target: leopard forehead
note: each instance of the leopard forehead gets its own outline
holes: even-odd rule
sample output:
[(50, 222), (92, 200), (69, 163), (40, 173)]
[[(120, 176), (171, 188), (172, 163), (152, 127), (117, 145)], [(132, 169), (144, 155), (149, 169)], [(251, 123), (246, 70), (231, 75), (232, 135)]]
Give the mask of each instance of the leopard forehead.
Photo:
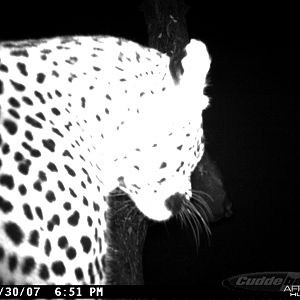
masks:
[[(124, 39), (102, 36), (83, 37), (77, 36), (39, 40), (29, 40), (21, 42), (7, 42), (0, 44), (0, 252), (0, 271), (0, 280), (5, 276), (7, 280), (38, 282), (67, 283), (106, 283), (108, 272), (104, 263), (108, 247), (105, 233), (108, 229), (106, 196), (117, 187), (127, 193), (144, 215), (155, 220), (164, 220), (172, 215), (165, 203), (167, 198), (178, 193), (189, 199), (191, 191), (190, 184), (190, 175), (202, 156), (203, 148), (202, 111), (208, 104), (207, 97), (203, 95), (206, 74), (209, 67), (209, 59), (205, 46), (200, 42), (192, 40), (186, 48), (187, 55), (182, 62), (184, 72), (178, 83), (174, 82), (169, 70), (170, 58), (154, 49), (144, 47)], [(83, 257), (87, 257), (88, 263), (82, 263)]]

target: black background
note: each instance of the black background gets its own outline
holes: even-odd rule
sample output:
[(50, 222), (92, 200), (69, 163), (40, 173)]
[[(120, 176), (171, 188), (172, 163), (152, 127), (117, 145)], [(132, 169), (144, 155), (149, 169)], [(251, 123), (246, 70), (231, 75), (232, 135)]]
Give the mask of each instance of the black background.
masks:
[[(297, 8), (278, 6), (274, 2), (268, 8), (254, 3), (250, 6), (243, 2), (239, 7), (208, 7), (197, 2), (187, 1), (191, 6), (187, 18), (190, 37), (204, 40), (213, 59), (209, 78), (211, 85), (208, 90), (212, 106), (206, 111), (204, 127), (209, 136), (209, 148), (223, 174), (225, 184), (228, 195), (233, 204), (234, 215), (231, 219), (212, 225), (211, 246), (207, 246), (204, 237), (198, 253), (190, 230), (184, 230), (172, 221), (167, 224), (152, 224), (146, 242), (144, 257), (144, 276), (147, 284), (199, 284), (219, 286), (221, 281), (227, 277), (242, 273), (268, 271), (300, 271), (299, 248), (299, 188), (296, 161), (298, 154), (296, 146), (296, 127), (299, 123), (296, 105), (300, 96), (293, 92), (300, 85), (296, 81), (300, 76), (296, 62), (299, 55), (297, 42), (299, 25), (295, 13)], [(103, 3), (99, 0), (97, 5), (73, 2), (69, 7), (41, 2), (34, 7), (23, 6), (1, 7), (0, 29), (0, 40), (48, 37), (60, 35), (83, 34), (105, 34), (125, 37), (146, 45), (147, 35), (143, 17), (135, 1)]]

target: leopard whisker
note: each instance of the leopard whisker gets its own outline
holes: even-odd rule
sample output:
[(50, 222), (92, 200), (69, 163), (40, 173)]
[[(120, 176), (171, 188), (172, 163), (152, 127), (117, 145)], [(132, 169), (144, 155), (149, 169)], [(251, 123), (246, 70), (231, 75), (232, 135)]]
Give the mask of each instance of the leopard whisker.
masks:
[[(210, 240), (211, 232), (208, 223), (207, 212), (205, 211), (204, 210), (202, 206), (195, 203), (195, 204), (189, 201), (186, 201), (185, 203), (187, 208), (190, 212), (190, 215), (194, 217), (194, 221), (195, 219), (197, 220), (196, 224), (198, 225), (197, 228), (205, 229), (204, 230), (205, 234), (209, 242)], [(199, 234), (200, 236), (200, 231)]]
[(205, 196), (206, 197), (213, 202), (215, 201), (213, 197), (209, 194), (205, 192), (204, 191), (191, 189), (192, 195), (197, 195), (201, 197)]
[[(205, 220), (203, 216), (199, 211), (198, 209), (194, 208), (193, 210), (196, 215), (200, 218), (202, 225), (203, 226), (205, 231), (207, 235), (207, 237), (211, 236), (211, 231), (208, 225), (208, 220)], [(204, 215), (205, 217), (205, 214)]]
[(194, 214), (193, 213), (188, 207), (186, 211), (188, 214), (189, 212), (189, 218), (188, 216), (187, 220), (189, 224), (191, 229), (192, 229), (193, 235), (195, 239), (196, 247), (197, 250), (199, 246), (199, 232), (197, 226), (195, 226)]
[(198, 195), (193, 195), (195, 196), (191, 199), (196, 200), (192, 203), (205, 215), (209, 215), (212, 219), (213, 216), (212, 211), (208, 204), (200, 197), (199, 199)]

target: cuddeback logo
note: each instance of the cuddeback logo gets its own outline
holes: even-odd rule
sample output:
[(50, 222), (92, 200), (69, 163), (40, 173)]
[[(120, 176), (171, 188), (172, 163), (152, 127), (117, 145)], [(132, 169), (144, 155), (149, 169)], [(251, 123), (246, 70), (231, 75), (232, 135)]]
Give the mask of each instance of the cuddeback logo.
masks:
[(273, 292), (282, 293), (287, 293), (291, 296), (296, 296), (300, 298), (300, 272), (263, 272), (261, 273), (253, 273), (237, 275), (224, 280), (222, 281), (223, 286), (232, 290), (245, 291), (260, 293), (260, 292), (267, 293), (275, 293)]

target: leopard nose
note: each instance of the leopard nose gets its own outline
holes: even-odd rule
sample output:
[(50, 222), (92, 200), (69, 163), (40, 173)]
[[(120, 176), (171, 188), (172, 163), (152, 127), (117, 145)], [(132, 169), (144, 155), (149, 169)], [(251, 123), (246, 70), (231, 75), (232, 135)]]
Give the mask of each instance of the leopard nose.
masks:
[(165, 200), (165, 205), (169, 211), (170, 210), (172, 213), (172, 215), (174, 215), (178, 214), (181, 210), (185, 197), (183, 194), (179, 193), (175, 193), (175, 194), (171, 196)]

